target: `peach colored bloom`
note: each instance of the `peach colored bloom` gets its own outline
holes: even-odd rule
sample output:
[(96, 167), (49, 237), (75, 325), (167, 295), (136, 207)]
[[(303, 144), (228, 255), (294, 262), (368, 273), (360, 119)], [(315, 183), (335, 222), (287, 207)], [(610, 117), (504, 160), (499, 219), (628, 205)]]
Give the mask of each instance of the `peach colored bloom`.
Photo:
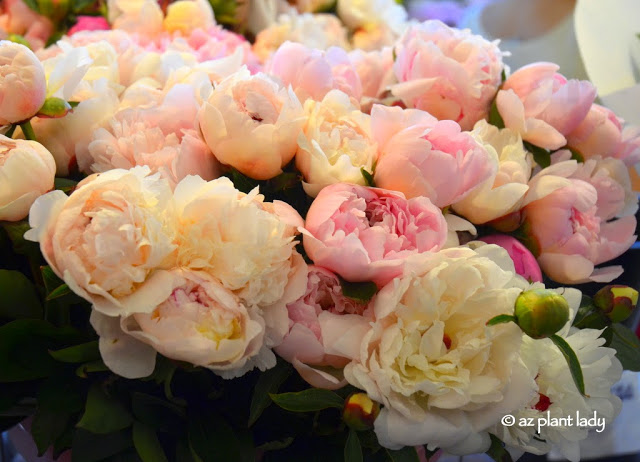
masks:
[(407, 200), (401, 193), (375, 188), (340, 183), (325, 187), (315, 199), (307, 214), (303, 240), (306, 252), (316, 265), (329, 269), (350, 281), (372, 281), (381, 286), (402, 273), (410, 258), (418, 253), (438, 251), (443, 246), (447, 238), (447, 226), (441, 211), (424, 196)]
[(503, 70), (502, 53), (495, 42), (489, 42), (480, 36), (472, 35), (470, 31), (453, 29), (436, 20), (410, 26), (394, 49), (397, 56), (394, 66), (394, 70), (398, 83), (391, 87), (392, 93), (403, 101), (407, 107), (426, 110), (440, 120), (448, 119), (458, 122), (464, 130), (470, 130), (477, 121), (487, 117), (491, 103), (501, 82), (501, 74)]
[(366, 52), (359, 49), (355, 49), (349, 53), (349, 58), (353, 64), (361, 80), (363, 99), (377, 100), (386, 91), (386, 87), (393, 81), (393, 52), (391, 47), (386, 47), (380, 50)]
[(272, 56), (265, 66), (265, 72), (280, 78), (286, 86), (290, 85), (302, 103), (309, 98), (319, 101), (332, 89), (338, 89), (359, 101), (362, 94), (362, 85), (355, 69), (349, 60), (347, 53), (342, 48), (332, 47), (325, 51), (311, 49), (301, 44), (289, 42), (285, 42)]
[(517, 70), (506, 80), (497, 96), (497, 107), (506, 127), (517, 131), (525, 141), (547, 149), (558, 149), (566, 144), (566, 136), (578, 127), (587, 115), (596, 95), (596, 88), (588, 81), (568, 80), (558, 72), (559, 66), (552, 63), (541, 62), (531, 64)]
[(52, 189), (54, 185), (55, 167), (55, 162), (50, 152), (39, 143), (33, 141), (13, 140), (0, 134), (0, 220), (17, 221), (26, 217), (31, 206), (38, 197)]
[(3, 0), (0, 10), (0, 30), (8, 34), (16, 34), (24, 36), (34, 51), (43, 48), (46, 42), (53, 32), (54, 26), (50, 20), (46, 17), (37, 13), (27, 6), (23, 0)]
[(462, 199), (472, 190), (495, 174), (497, 163), (486, 149), (467, 132), (462, 132), (460, 126), (452, 121), (438, 121), (425, 112), (413, 109), (404, 110), (400, 108), (375, 105), (372, 110), (372, 132), (380, 147), (380, 154), (375, 173), (376, 186), (402, 192), (408, 197), (426, 196), (438, 207), (445, 207)]
[(261, 73), (251, 76), (248, 70), (244, 68), (222, 81), (215, 89), (199, 111), (198, 118), (203, 136), (211, 150), (218, 160), (224, 164), (232, 166), (247, 176), (257, 179), (270, 179), (281, 173), (283, 167), (293, 159), (297, 148), (297, 138), (304, 122), (304, 112), (297, 97), (290, 88), (286, 89), (270, 76)]
[(26, 121), (35, 115), (43, 105), (46, 95), (46, 79), (43, 66), (33, 52), (23, 45), (3, 40), (0, 44), (0, 126)]

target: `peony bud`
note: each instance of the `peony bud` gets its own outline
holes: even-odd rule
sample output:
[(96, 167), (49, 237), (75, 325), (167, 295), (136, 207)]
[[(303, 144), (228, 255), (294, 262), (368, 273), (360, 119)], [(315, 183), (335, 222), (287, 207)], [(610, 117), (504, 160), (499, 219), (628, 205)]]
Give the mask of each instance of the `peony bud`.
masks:
[(31, 46), (29, 42), (24, 36), (17, 34), (10, 34), (7, 36), (7, 40), (11, 42), (20, 44), (25, 46), (31, 50)]
[(70, 112), (72, 108), (70, 104), (64, 100), (60, 98), (56, 97), (51, 97), (46, 99), (43, 105), (38, 112), (37, 116), (41, 118), (60, 118), (66, 115)]
[(621, 322), (628, 318), (638, 302), (638, 291), (630, 287), (622, 285), (607, 285), (598, 291), (595, 295), (593, 299), (594, 304), (613, 322)]
[(569, 318), (569, 307), (568, 303), (564, 297), (556, 292), (548, 289), (533, 289), (521, 293), (517, 299), (515, 305), (515, 315), (517, 323), (526, 334), (535, 339), (547, 338), (559, 331), (567, 322)]
[(343, 421), (351, 428), (358, 431), (363, 431), (372, 428), (375, 420), (380, 412), (380, 407), (378, 403), (371, 400), (366, 393), (354, 393), (346, 399), (343, 414)]

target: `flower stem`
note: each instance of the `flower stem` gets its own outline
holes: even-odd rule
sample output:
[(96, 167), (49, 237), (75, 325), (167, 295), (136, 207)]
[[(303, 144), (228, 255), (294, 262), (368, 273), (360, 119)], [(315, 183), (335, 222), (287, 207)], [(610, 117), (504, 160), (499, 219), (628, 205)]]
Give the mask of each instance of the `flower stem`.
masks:
[(27, 121), (21, 124), (20, 125), (20, 126), (26, 139), (36, 141), (36, 136), (34, 131), (31, 125), (30, 121)]
[(16, 125), (11, 125), (11, 126), (7, 132), (5, 134), (6, 137), (11, 138), (12, 138), (13, 135), (15, 131), (16, 127)]

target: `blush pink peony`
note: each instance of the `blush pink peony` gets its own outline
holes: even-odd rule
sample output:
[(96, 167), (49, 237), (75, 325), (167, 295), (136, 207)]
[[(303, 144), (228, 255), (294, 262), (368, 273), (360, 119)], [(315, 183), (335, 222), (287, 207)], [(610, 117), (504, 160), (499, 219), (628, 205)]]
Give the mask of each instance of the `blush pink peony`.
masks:
[(559, 66), (552, 63), (541, 62), (525, 66), (513, 73), (504, 83), (497, 96), (497, 107), (506, 127), (517, 131), (525, 141), (546, 149), (558, 149), (566, 144), (566, 136), (578, 127), (587, 115), (596, 96), (596, 88), (588, 81), (568, 80), (558, 72)]
[(441, 212), (427, 197), (418, 197), (407, 200), (401, 193), (375, 188), (340, 183), (325, 187), (315, 199), (307, 214), (303, 240), (305, 250), (316, 265), (329, 269), (349, 281), (373, 281), (380, 286), (385, 284), (402, 273), (409, 258), (419, 253), (437, 251), (443, 246), (447, 238), (447, 224)]
[(495, 174), (497, 167), (497, 162), (485, 148), (468, 132), (463, 132), (458, 124), (452, 121), (438, 121), (423, 111), (375, 105), (372, 111), (372, 132), (380, 147), (380, 156), (376, 167), (375, 178), (376, 185), (382, 188), (399, 191), (407, 197), (427, 196), (437, 207), (446, 207), (465, 197), (472, 190)]
[(337, 276), (326, 269), (316, 266), (310, 266), (307, 278), (307, 287), (304, 295), (294, 302), (288, 304), (289, 330), (283, 341), (275, 350), (282, 357), (292, 364), (304, 379), (313, 386), (331, 389), (335, 389), (347, 385), (341, 371), (349, 360), (339, 355), (333, 354), (335, 348), (345, 348), (344, 343), (355, 342), (370, 328), (371, 312), (367, 304), (343, 296), (341, 285)]
[(477, 121), (487, 117), (491, 103), (501, 82), (501, 74), (503, 70), (502, 53), (495, 42), (490, 42), (479, 36), (471, 34), (469, 30), (459, 30), (450, 28), (441, 22), (434, 20), (411, 26), (406, 32), (394, 48), (397, 56), (394, 65), (394, 70), (398, 83), (390, 87), (393, 94), (408, 107), (425, 110), (441, 120), (447, 119), (457, 122), (466, 130), (470, 130)]
[(542, 282), (542, 273), (534, 255), (519, 241), (515, 238), (511, 236), (503, 234), (493, 234), (495, 235), (484, 236), (478, 239), (488, 244), (494, 244), (503, 248), (508, 252), (509, 256), (513, 261), (516, 273), (528, 280), (530, 282)]

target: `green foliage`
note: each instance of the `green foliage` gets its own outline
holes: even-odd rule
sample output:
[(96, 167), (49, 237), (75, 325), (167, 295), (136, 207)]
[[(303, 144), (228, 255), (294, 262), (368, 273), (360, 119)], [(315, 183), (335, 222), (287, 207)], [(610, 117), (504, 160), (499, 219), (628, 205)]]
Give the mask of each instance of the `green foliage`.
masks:
[(569, 344), (561, 337), (555, 334), (549, 337), (562, 353), (566, 360), (571, 374), (578, 391), (584, 396), (588, 396), (585, 393), (585, 388), (583, 375), (580, 363), (575, 353)]
[(109, 394), (101, 383), (94, 383), (89, 390), (84, 413), (77, 425), (78, 427), (96, 434), (105, 434), (112, 433), (127, 428), (132, 424), (133, 420), (132, 416), (123, 402), (120, 401), (117, 396)]
[(37, 319), (42, 317), (43, 313), (43, 309), (40, 303), (35, 286), (22, 272), (0, 269), (0, 318), (13, 319), (21, 319), (28, 318)]
[(251, 402), (248, 425), (252, 426), (260, 416), (265, 409), (270, 405), (272, 401), (270, 395), (277, 393), (279, 388), (284, 381), (288, 378), (292, 371), (291, 367), (284, 361), (279, 361), (276, 367), (266, 371), (258, 378)]
[(489, 449), (486, 453), (488, 455), (496, 462), (512, 462), (512, 459), (510, 455), (506, 450), (503, 443), (499, 438), (492, 434), (490, 435), (491, 441), (491, 445)]
[(534, 160), (540, 167), (545, 168), (551, 166), (551, 153), (547, 150), (543, 148), (534, 145), (528, 142), (524, 141), (523, 143), (526, 150), (533, 154)]
[(615, 323), (611, 327), (613, 333), (610, 346), (616, 350), (616, 356), (620, 361), (624, 369), (634, 371), (640, 371), (640, 339), (627, 327), (619, 323)]
[(362, 447), (361, 447), (357, 432), (355, 430), (351, 429), (348, 434), (345, 446), (344, 453), (344, 458), (345, 462), (362, 462), (363, 458)]
[(413, 447), (404, 447), (403, 449), (397, 450), (391, 450), (387, 449), (386, 451), (388, 455), (391, 462), (419, 462), (419, 457), (415, 448)]
[(378, 289), (377, 285), (371, 281), (359, 282), (351, 282), (340, 278), (341, 287), (344, 296), (365, 304), (377, 293)]
[(305, 412), (316, 411), (331, 408), (343, 409), (344, 403), (344, 399), (334, 392), (323, 389), (310, 388), (299, 392), (295, 392), (269, 395), (274, 403), (286, 410), (294, 412)]

